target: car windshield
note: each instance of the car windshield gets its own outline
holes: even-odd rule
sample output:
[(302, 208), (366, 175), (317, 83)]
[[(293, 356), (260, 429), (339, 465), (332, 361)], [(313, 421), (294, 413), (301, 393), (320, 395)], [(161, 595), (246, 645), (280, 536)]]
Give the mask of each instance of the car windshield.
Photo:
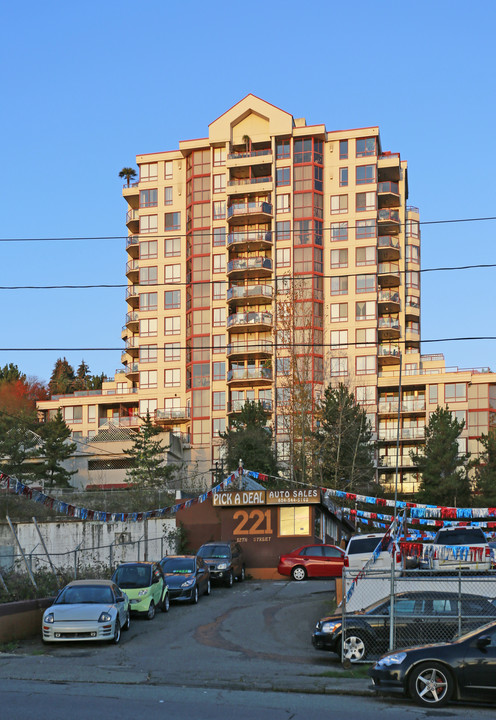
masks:
[(365, 537), (351, 540), (348, 546), (347, 551), (348, 555), (354, 554), (358, 554), (373, 553), (374, 551), (381, 541), (381, 537)]
[(164, 573), (183, 574), (195, 573), (194, 562), (192, 559), (178, 558), (172, 558), (166, 559), (161, 563)]
[(458, 644), (466, 641), (481, 634), (483, 635), (486, 631), (492, 631), (496, 629), (496, 623), (493, 621), (485, 625), (480, 626), (473, 630), (462, 635), (453, 642)]
[(107, 604), (111, 604), (115, 601), (110, 587), (94, 586), (67, 586), (61, 593), (54, 604), (75, 604), (84, 603)]
[(199, 556), (205, 558), (227, 558), (230, 556), (229, 547), (222, 545), (213, 545), (201, 547), (198, 553)]
[(124, 589), (128, 589), (149, 587), (151, 584), (151, 570), (150, 566), (144, 565), (125, 565), (118, 568), (113, 579), (118, 586)]

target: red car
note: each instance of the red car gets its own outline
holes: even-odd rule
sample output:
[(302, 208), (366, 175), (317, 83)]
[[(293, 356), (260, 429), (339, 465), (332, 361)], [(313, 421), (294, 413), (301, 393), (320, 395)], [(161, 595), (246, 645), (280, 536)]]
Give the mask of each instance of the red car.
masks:
[(332, 577), (341, 576), (344, 563), (344, 550), (334, 545), (320, 544), (304, 546), (299, 548), (286, 555), (282, 555), (279, 560), (278, 571), (281, 575), (291, 576), (294, 580), (299, 581), (314, 577)]

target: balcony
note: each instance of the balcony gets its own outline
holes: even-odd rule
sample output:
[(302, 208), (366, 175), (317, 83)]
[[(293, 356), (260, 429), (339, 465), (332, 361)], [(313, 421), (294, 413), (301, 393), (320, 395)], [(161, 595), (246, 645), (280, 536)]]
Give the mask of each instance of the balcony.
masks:
[(132, 336), (126, 339), (125, 343), (125, 347), (126, 353), (132, 357), (137, 357), (139, 354), (139, 347), (134, 337)]
[(139, 206), (139, 182), (134, 182), (127, 185), (127, 183), (123, 185), (123, 189), (122, 194), (124, 198), (128, 203), (131, 208), (137, 209)]
[(126, 290), (126, 302), (133, 307), (137, 307), (139, 303), (139, 295), (138, 293), (139, 289), (139, 285), (130, 285)]
[(227, 247), (241, 251), (248, 251), (264, 249), (272, 247), (272, 235), (271, 231), (257, 230), (251, 231), (242, 231), (229, 233), (227, 239)]
[(272, 341), (259, 339), (261, 340), (255, 340), (243, 342), (234, 342), (227, 345), (226, 352), (228, 358), (252, 356), (256, 358), (259, 357), (265, 357), (271, 355), (273, 350), (273, 345)]
[(171, 408), (157, 409), (155, 412), (155, 422), (163, 424), (178, 424), (188, 422), (190, 418), (190, 407), (184, 408)]
[(245, 385), (246, 384), (263, 384), (272, 382), (272, 368), (256, 367), (249, 367), (247, 368), (239, 368), (231, 369), (227, 374), (227, 382), (230, 384), (237, 383)]
[(232, 305), (244, 305), (257, 304), (267, 302), (271, 302), (273, 295), (273, 287), (270, 285), (260, 285), (239, 286), (234, 286), (228, 289), (227, 294), (227, 301)]
[(400, 296), (398, 292), (393, 290), (380, 290), (378, 296), (379, 312), (388, 314), (392, 313), (396, 313), (400, 311)]
[(272, 152), (271, 148), (263, 148), (265, 149), (254, 150), (247, 152), (239, 151), (241, 152), (233, 152), (227, 155), (226, 167), (237, 167), (254, 165), (262, 163), (272, 163)]
[(141, 417), (138, 415), (128, 415), (124, 416), (102, 417), (98, 419), (98, 424), (100, 429), (107, 427), (107, 428), (111, 425), (119, 427), (127, 428), (132, 427), (139, 427), (142, 423)]
[[(396, 469), (396, 458), (393, 454), (393, 456), (381, 456), (381, 463), (379, 469)], [(413, 461), (409, 455), (400, 455), (398, 459), (398, 467), (416, 467)]]
[(257, 312), (248, 312), (246, 313), (236, 313), (227, 317), (227, 326), (228, 330), (243, 330), (246, 332), (252, 332), (260, 330), (268, 330), (272, 328), (273, 322), (273, 317), (271, 313)]
[(400, 350), (399, 346), (393, 345), (379, 345), (378, 352), (378, 357), (380, 365), (394, 365), (400, 363)]
[(137, 282), (139, 278), (139, 263), (137, 259), (132, 259), (126, 263), (126, 275), (131, 282)]
[(232, 205), (228, 209), (227, 218), (231, 225), (244, 224), (247, 220), (253, 222), (266, 222), (272, 219), (273, 211), (273, 207), (270, 203), (258, 201), (249, 201), (245, 203)]
[[(228, 414), (239, 412), (241, 412), (243, 408), (246, 403), (246, 400), (234, 400), (228, 403), (228, 407), (227, 410)], [(266, 412), (272, 412), (272, 400), (258, 400), (258, 402)]]
[(420, 314), (420, 299), (414, 296), (410, 296), (406, 298), (405, 307), (405, 313), (406, 317), (414, 320), (418, 321)]
[[(421, 440), (425, 437), (425, 427), (408, 427), (400, 429), (400, 441)], [(379, 428), (378, 439), (384, 441), (396, 441), (398, 436), (397, 428), (391, 428), (383, 429)]]
[(389, 208), (378, 209), (378, 227), (381, 235), (385, 235), (398, 234), (400, 227), (400, 215), (398, 210)]
[(385, 182), (379, 182), (377, 191), (378, 193), (378, 204), (379, 208), (384, 208), (399, 207), (400, 203), (399, 186), (397, 182), (387, 181)]
[(139, 328), (139, 313), (134, 311), (126, 313), (126, 328), (131, 331), (136, 332)]
[[(416, 413), (425, 411), (426, 407), (425, 398), (414, 399), (403, 399), (400, 412), (403, 413)], [(378, 408), (378, 412), (381, 414), (398, 414), (399, 403), (397, 399), (392, 401), (379, 401)]]
[(139, 227), (139, 210), (130, 209), (126, 214), (126, 224), (130, 231), (134, 232), (138, 231)]
[(400, 244), (397, 236), (384, 235), (378, 237), (378, 256), (379, 262), (391, 261), (398, 260), (400, 256)]
[(255, 191), (259, 193), (271, 192), (273, 189), (273, 177), (269, 175), (264, 175), (266, 176), (239, 178), (234, 178), (227, 183), (227, 195), (244, 194)]
[(401, 174), (400, 157), (399, 153), (384, 153), (378, 157), (378, 175), (379, 181), (386, 181), (399, 182)]
[(400, 272), (398, 263), (390, 262), (378, 263), (378, 282), (381, 287), (386, 287), (399, 286), (400, 282)]
[(378, 332), (380, 340), (387, 340), (396, 339), (400, 337), (400, 327), (399, 320), (394, 318), (389, 318), (379, 317), (378, 324)]
[(259, 256), (260, 257), (238, 258), (229, 262), (227, 266), (227, 274), (231, 279), (238, 278), (263, 276), (261, 277), (269, 277), (272, 273), (272, 261), (270, 258)]
[(135, 363), (129, 363), (124, 371), (127, 378), (137, 380), (139, 376), (139, 367), (137, 362), (133, 362)]
[(126, 240), (126, 249), (129, 255), (134, 258), (139, 258), (139, 235), (130, 235)]

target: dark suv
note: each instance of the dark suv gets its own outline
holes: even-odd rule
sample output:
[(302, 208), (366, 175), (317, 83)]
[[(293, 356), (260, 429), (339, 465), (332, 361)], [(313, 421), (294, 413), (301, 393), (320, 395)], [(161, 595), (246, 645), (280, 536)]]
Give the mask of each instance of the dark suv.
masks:
[(219, 580), (224, 582), (227, 587), (231, 587), (235, 578), (239, 581), (243, 581), (245, 577), (245, 566), (242, 551), (238, 543), (217, 541), (202, 545), (198, 551), (197, 555), (203, 559), (210, 569), (210, 576), (212, 581)]

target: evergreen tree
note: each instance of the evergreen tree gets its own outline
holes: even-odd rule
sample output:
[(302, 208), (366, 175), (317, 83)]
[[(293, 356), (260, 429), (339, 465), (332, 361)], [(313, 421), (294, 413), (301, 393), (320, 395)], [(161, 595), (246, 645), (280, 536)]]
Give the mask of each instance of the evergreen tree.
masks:
[(0, 415), (0, 462), (2, 471), (24, 483), (33, 482), (38, 477), (37, 469), (30, 461), (37, 457), (39, 453), (40, 437), (30, 427), (36, 428), (36, 420), (34, 412), (21, 412), (17, 417)]
[(490, 428), (487, 435), (481, 435), (480, 442), (483, 448), (478, 459), (474, 461), (472, 465), (475, 470), (476, 503), (480, 506), (485, 507), (496, 507), (496, 428)]
[(336, 388), (327, 387), (318, 414), (319, 428), (314, 434), (316, 454), (321, 465), (323, 482), (328, 483), (334, 488), (342, 489), (346, 486), (349, 491), (358, 490), (364, 485), (374, 480), (374, 445), (372, 441), (372, 431), (364, 409), (356, 401), (353, 395), (344, 384), (340, 383)]
[(74, 453), (77, 447), (76, 443), (68, 441), (71, 435), (71, 431), (64, 421), (59, 407), (55, 418), (40, 426), (40, 434), (43, 441), (40, 454), (42, 465), (40, 468), (40, 474), (45, 480), (48, 487), (69, 487), (71, 478), (77, 471), (68, 471), (61, 464), (70, 458)]
[(23, 382), (26, 380), (26, 376), (20, 372), (18, 366), (12, 363), (7, 364), (3, 367), (0, 367), (0, 383), (7, 382), (12, 383), (10, 382), (19, 381)]
[(125, 453), (132, 458), (133, 464), (126, 474), (127, 481), (139, 489), (164, 489), (178, 469), (177, 465), (167, 464), (167, 453), (168, 447), (164, 446), (163, 441), (153, 439), (163, 432), (161, 428), (153, 425), (149, 412), (134, 438), (132, 447)]
[(425, 442), (422, 454), (410, 453), (413, 462), (417, 465), (420, 477), (420, 482), (417, 497), (420, 502), (442, 506), (469, 506), (471, 502), (470, 484), (467, 465), (469, 454), (459, 454), (458, 439), (464, 427), (464, 421), (458, 421), (452, 414), (449, 408), (442, 408), (438, 406), (431, 416), (425, 431)]
[(56, 362), (48, 386), (51, 395), (56, 395), (69, 394), (73, 392), (75, 379), (74, 370), (65, 357), (63, 359), (59, 358)]
[(101, 389), (104, 382), (106, 378), (105, 374), (103, 372), (99, 375), (91, 375), (87, 378), (86, 383), (86, 389), (91, 390), (96, 390)]
[(271, 475), (277, 475), (277, 464), (272, 445), (272, 433), (267, 426), (268, 414), (259, 402), (247, 401), (244, 405), (239, 414), (232, 418), (230, 426), (222, 435), (228, 471), (230, 472), (238, 468), (240, 458), (245, 468)]

